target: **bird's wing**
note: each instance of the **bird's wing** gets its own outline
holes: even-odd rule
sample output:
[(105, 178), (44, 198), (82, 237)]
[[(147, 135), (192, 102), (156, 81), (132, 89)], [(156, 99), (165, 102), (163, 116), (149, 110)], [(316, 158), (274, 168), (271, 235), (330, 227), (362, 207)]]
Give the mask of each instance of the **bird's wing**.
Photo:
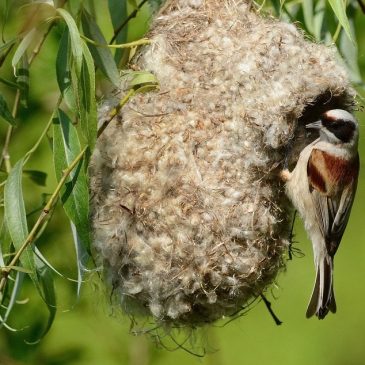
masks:
[[(308, 161), (307, 169), (309, 186), (313, 203), (315, 208), (316, 216), (322, 234), (325, 240), (328, 253), (332, 256), (336, 253), (338, 247), (347, 224), (349, 217), (356, 190), (358, 171), (358, 156), (351, 164), (345, 163), (336, 170), (336, 175), (331, 176), (329, 171), (331, 165), (330, 156), (323, 151), (315, 149), (314, 148)], [(332, 188), (331, 184), (335, 184), (343, 189)]]

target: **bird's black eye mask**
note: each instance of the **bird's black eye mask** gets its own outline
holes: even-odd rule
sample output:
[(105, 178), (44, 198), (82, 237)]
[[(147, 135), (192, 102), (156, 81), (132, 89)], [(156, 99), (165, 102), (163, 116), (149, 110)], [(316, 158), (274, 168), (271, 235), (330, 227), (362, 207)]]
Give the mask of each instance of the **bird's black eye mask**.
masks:
[(350, 142), (353, 137), (356, 127), (352, 121), (346, 120), (336, 119), (335, 121), (333, 118), (329, 118), (323, 115), (322, 119), (322, 123), (324, 127), (338, 138), (341, 142), (346, 143)]

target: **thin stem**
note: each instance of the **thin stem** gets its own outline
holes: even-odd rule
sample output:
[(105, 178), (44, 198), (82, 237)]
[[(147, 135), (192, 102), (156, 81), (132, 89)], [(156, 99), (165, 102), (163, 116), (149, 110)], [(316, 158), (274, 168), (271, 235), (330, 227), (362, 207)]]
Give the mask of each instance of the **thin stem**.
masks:
[(35, 58), (39, 53), (47, 37), (54, 26), (55, 24), (54, 20), (50, 25), (46, 31), (43, 35), (41, 40), (40, 40), (38, 44), (34, 49), (28, 61), (29, 62), (29, 66), (31, 65)]
[(136, 17), (138, 13), (143, 6), (148, 0), (143, 0), (137, 7), (125, 20), (115, 31), (114, 29), (114, 34), (112, 38), (109, 43), (110, 44), (114, 43), (118, 35), (128, 23), (131, 19)]
[(338, 22), (337, 28), (333, 37), (333, 42), (336, 43), (340, 34), (341, 28), (342, 30), (342, 25), (339, 23)]
[[(0, 168), (4, 162), (5, 166), (5, 169), (7, 173), (9, 173), (11, 169), (11, 164), (10, 160), (9, 147), (12, 134), (14, 128), (10, 125), (7, 130), (6, 136), (0, 159)], [(16, 117), (18, 110), (20, 99), (20, 91), (19, 88), (16, 92), (12, 113), (13, 118), (17, 118)]]
[[(25, 154), (24, 159), (24, 165), (26, 164), (30, 157), (35, 151), (39, 146), (45, 136), (52, 125), (53, 120), (55, 111), (54, 110), (50, 118), (40, 136), (32, 148)], [(55, 110), (57, 110), (62, 101), (62, 96), (60, 96), (57, 102)]]
[(282, 322), (276, 315), (273, 310), (271, 306), (271, 302), (264, 296), (264, 294), (259, 295), (261, 296), (262, 300), (263, 300), (266, 307), (273, 319), (276, 325), (278, 325), (278, 326), (282, 324)]
[(81, 39), (82, 37), (85, 41), (98, 47), (109, 48), (117, 48), (121, 49), (130, 48), (151, 43), (150, 39), (144, 38), (134, 41), (128, 43), (120, 44), (114, 44), (116, 45), (110, 44), (104, 44), (98, 43), (91, 39), (83, 35), (81, 35)]
[[(6, 138), (0, 159), (0, 169), (3, 163), (5, 163), (5, 170), (9, 173), (11, 169), (11, 164), (10, 160), (9, 147), (13, 129), (13, 127), (9, 125), (7, 132)], [(30, 67), (36, 56), (39, 54), (40, 50), (44, 43), (51, 30), (55, 24), (54, 21), (48, 28), (42, 37), (38, 44), (34, 49), (28, 61), (29, 67)], [(12, 114), (13, 118), (16, 118), (18, 112), (20, 101), (20, 90), (18, 89), (15, 97)]]
[(110, 123), (118, 113), (123, 106), (128, 102), (131, 97), (135, 95), (136, 91), (134, 89), (130, 89), (128, 92), (119, 103), (109, 114), (109, 118), (105, 121), (103, 123), (99, 128), (97, 136), (99, 137), (104, 131)]

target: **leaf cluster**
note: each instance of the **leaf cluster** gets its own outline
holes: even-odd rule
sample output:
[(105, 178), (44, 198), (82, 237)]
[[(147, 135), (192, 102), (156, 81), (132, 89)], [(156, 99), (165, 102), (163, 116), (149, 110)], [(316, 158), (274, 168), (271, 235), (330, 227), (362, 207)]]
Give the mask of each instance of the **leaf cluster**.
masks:
[[(0, 93), (0, 118), (8, 124), (0, 161), (2, 221), (0, 235), (0, 326), (15, 331), (9, 322), (15, 307), (24, 302), (19, 300), (24, 282), (30, 280), (49, 312), (47, 323), (36, 337), (28, 339), (28, 343), (36, 343), (48, 332), (56, 315), (57, 305), (54, 275), (77, 282), (76, 296), (79, 296), (85, 269), (92, 264), (90, 253), (89, 195), (87, 170), (90, 156), (95, 146), (96, 140), (101, 133), (97, 125), (97, 84), (106, 83), (113, 87), (118, 87), (120, 80), (119, 69), (125, 67), (129, 52), (149, 41), (145, 39), (126, 44), (129, 21), (138, 15), (146, 2), (108, 0), (108, 6), (111, 26), (113, 30), (111, 41), (106, 41), (106, 36), (98, 24), (95, 10), (97, 1), (35, 1), (19, 4), (8, 2), (2, 5), (3, 28), (0, 49), (0, 66), (3, 70), (9, 65), (14, 72), (11, 78), (0, 77), (0, 83), (7, 89)], [(41, 133), (35, 141), (32, 148), (13, 164), (13, 158), (10, 153), (13, 135), (23, 127), (25, 111), (31, 111), (29, 92), (32, 87), (30, 83), (34, 60), (40, 52), (46, 52), (47, 37), (57, 37), (58, 49), (54, 65), (58, 88), (58, 95)], [(77, 279), (69, 279), (51, 264), (37, 246), (57, 206), (61, 206), (69, 219), (76, 255)], [(23, 186), (23, 178), (29, 177), (34, 184), (45, 186), (48, 174), (54, 174), (57, 181), (55, 189), (49, 194), (35, 220), (27, 209)], [(103, 130), (129, 98), (149, 85), (154, 89), (158, 85), (152, 74), (139, 72), (131, 77), (130, 92), (115, 108)], [(53, 159), (54, 171), (27, 169), (26, 166), (43, 142), (48, 142)], [(20, 14), (21, 24), (16, 24), (20, 29), (7, 35), (5, 30), (11, 14)]]

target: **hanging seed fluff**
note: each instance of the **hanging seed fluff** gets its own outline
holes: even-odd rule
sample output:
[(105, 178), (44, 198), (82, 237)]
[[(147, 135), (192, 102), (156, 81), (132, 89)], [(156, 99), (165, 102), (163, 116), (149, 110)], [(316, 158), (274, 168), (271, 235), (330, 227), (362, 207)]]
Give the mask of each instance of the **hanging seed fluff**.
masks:
[[(149, 34), (152, 43), (144, 47), (131, 63), (134, 70), (148, 70), (157, 77), (160, 90), (136, 95), (126, 104), (100, 137), (91, 162), (92, 219), (95, 259), (103, 268), (107, 282), (124, 311), (130, 315), (151, 317), (162, 326), (196, 327), (236, 313), (273, 283), (279, 271), (285, 268), (291, 219), (290, 205), (285, 196), (278, 174), (290, 152), (290, 161), (295, 161), (305, 140), (304, 124), (313, 121), (325, 110), (337, 107), (349, 110), (355, 97), (345, 72), (337, 63), (334, 49), (308, 41), (295, 26), (258, 14), (248, 1), (230, 0), (174, 0), (168, 2), (156, 16)], [(127, 93), (128, 77), (123, 77), (119, 92), (112, 94), (100, 109), (100, 123), (109, 118), (110, 109)]]

